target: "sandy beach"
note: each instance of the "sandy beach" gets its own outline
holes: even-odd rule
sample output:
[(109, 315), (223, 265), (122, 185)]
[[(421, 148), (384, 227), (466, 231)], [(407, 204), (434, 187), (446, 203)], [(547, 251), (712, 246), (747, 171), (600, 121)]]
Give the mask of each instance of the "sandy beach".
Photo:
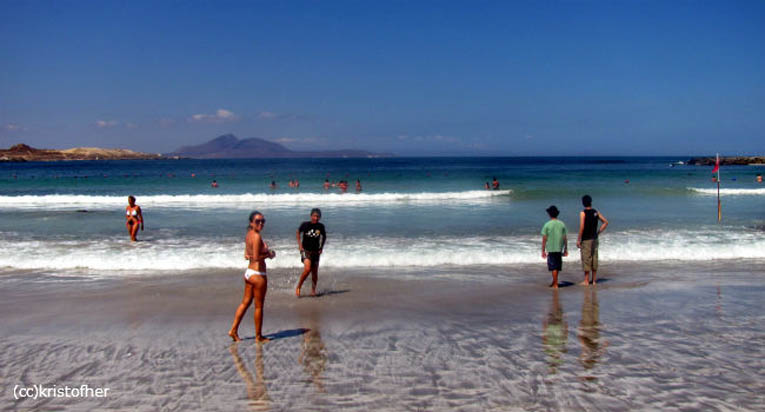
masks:
[[(0, 374), (4, 390), (4, 410), (339, 410), (645, 410), (668, 409), (699, 410), (762, 410), (765, 406), (765, 331), (763, 268), (755, 262), (742, 262), (735, 268), (725, 265), (608, 265), (597, 287), (578, 287), (579, 271), (563, 272), (563, 286), (557, 293), (545, 287), (549, 275), (538, 264), (513, 268), (485, 267), (461, 268), (467, 281), (441, 280), (436, 271), (391, 280), (384, 273), (338, 272), (323, 274), (319, 298), (293, 298), (294, 273), (272, 270), (263, 332), (275, 340), (260, 346), (254, 342), (251, 309), (241, 327), (243, 342), (233, 345), (226, 334), (242, 290), (240, 274), (229, 271), (129, 279), (75, 280), (28, 273), (4, 274), (6, 286), (0, 292), (0, 349)], [(35, 385), (110, 388), (108, 396), (101, 398), (14, 399), (14, 387)], [(505, 280), (475, 281), (469, 275), (495, 271)]]

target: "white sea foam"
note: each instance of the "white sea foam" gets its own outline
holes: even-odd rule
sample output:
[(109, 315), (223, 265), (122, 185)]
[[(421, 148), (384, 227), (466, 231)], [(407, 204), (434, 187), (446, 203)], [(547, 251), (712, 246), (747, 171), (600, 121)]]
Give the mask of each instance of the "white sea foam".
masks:
[[(765, 195), (765, 188), (720, 188), (720, 195)], [(717, 195), (717, 188), (699, 188), (689, 187), (688, 189), (694, 192), (706, 195)]]
[[(223, 206), (237, 208), (248, 208), (255, 204), (274, 205), (315, 204), (345, 205), (407, 203), (435, 203), (447, 201), (468, 203), (485, 201), (496, 197), (510, 195), (511, 190), (488, 191), (482, 190), (449, 192), (430, 192), (408, 193), (397, 192), (375, 193), (310, 193), (272, 194), (258, 193), (205, 195), (201, 194), (163, 195), (136, 195), (138, 202), (141, 206), (178, 208), (215, 208)], [(42, 195), (0, 196), (0, 208), (27, 209), (62, 209), (81, 208), (94, 209), (124, 206), (127, 201), (127, 196), (104, 196), (65, 194)]]
[[(66, 270), (127, 273), (188, 270), (209, 268), (218, 269), (245, 270), (246, 262), (242, 257), (242, 243), (240, 238), (219, 239), (212, 243), (210, 238), (186, 239), (153, 240), (131, 244), (123, 239), (71, 240), (26, 240), (0, 241), (0, 267), (12, 269)], [(398, 237), (379, 238), (375, 237), (348, 238), (334, 237), (327, 245), (322, 261), (322, 268), (397, 267), (459, 267), (473, 265), (506, 265), (538, 263), (543, 266), (544, 262), (540, 255), (538, 235), (499, 238), (474, 236), (469, 238), (433, 237), (414, 238)], [(765, 259), (765, 242), (760, 232), (712, 232), (698, 231), (632, 231), (608, 234), (601, 239), (600, 262), (619, 261), (641, 262), (656, 261), (702, 261), (736, 259)], [(293, 239), (276, 239), (270, 245), (278, 254), (276, 259), (267, 261), (269, 268), (300, 268), (301, 264)], [(570, 256), (563, 261), (570, 263), (578, 262), (578, 252), (573, 241), (570, 245)]]

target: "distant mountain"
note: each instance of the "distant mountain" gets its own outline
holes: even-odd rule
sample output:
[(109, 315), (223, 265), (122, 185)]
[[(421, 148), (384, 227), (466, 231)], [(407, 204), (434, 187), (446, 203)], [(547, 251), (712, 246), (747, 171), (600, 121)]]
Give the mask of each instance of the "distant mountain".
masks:
[(354, 158), (365, 157), (390, 157), (392, 154), (381, 154), (358, 150), (316, 151), (293, 151), (277, 143), (258, 138), (239, 139), (232, 134), (225, 134), (200, 145), (184, 146), (166, 155), (193, 158), (308, 158), (316, 157), (325, 158), (337, 158), (350, 157)]

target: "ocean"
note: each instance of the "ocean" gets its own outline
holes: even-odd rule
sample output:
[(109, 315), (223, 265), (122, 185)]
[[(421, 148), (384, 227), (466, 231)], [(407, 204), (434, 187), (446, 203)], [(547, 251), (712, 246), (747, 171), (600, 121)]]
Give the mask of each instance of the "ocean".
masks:
[[(717, 221), (717, 189), (709, 167), (671, 166), (682, 158), (620, 158), (431, 158), (121, 161), (0, 164), (0, 375), (8, 386), (1, 410), (268, 411), (315, 410), (437, 411), (764, 410), (765, 274), (765, 186), (754, 181), (760, 167), (722, 167), (722, 222)], [(268, 219), (262, 234), (277, 256), (268, 262), (268, 294), (264, 306), (263, 334), (273, 341), (255, 344), (251, 309), (238, 330), (244, 341), (233, 344), (227, 332), (245, 290), (243, 250), (248, 214), (257, 209)], [(319, 270), (318, 297), (308, 298), (309, 279), (299, 300), (293, 291), (301, 270), (295, 231), (315, 207), (321, 208), (329, 237)], [(611, 222), (602, 236), (597, 286), (577, 286), (583, 276), (575, 243), (582, 195), (592, 195), (595, 207)], [(541, 227), (548, 219), (545, 209), (555, 203), (569, 229), (570, 255), (565, 259), (559, 290), (547, 288), (551, 278), (540, 255)], [(110, 388), (109, 396), (84, 398), (18, 397), (15, 389), (33, 386)], [(123, 221), (128, 195), (135, 195), (147, 222), (137, 241), (131, 243)], [(324, 180), (349, 182), (348, 193), (322, 187)], [(483, 189), (496, 176), (502, 190)], [(299, 179), (300, 188), (289, 188), (290, 179)], [(355, 179), (360, 179), (363, 191), (355, 193)]]
[[(710, 168), (672, 164), (682, 158), (644, 157), (540, 158), (419, 158), (108, 161), (0, 164), (0, 273), (32, 270), (52, 277), (82, 279), (138, 276), (157, 273), (180, 274), (189, 270), (244, 270), (243, 241), (249, 211), (258, 210), (268, 218), (263, 236), (278, 255), (268, 266), (293, 275), (301, 266), (294, 232), (315, 206), (321, 209), (329, 237), (321, 263), (324, 274), (336, 269), (379, 268), (389, 276), (427, 277), (432, 269), (510, 266), (545, 262), (540, 257), (540, 229), (547, 219), (545, 208), (555, 203), (570, 233), (568, 265), (578, 262), (575, 243), (582, 194), (591, 194), (594, 205), (611, 223), (601, 239), (600, 262), (674, 262), (753, 259), (759, 265), (765, 261), (763, 238), (765, 230), (765, 186), (755, 182), (755, 174), (765, 172), (761, 167), (722, 167), (722, 222), (717, 221), (716, 187)], [(123, 220), (128, 195), (135, 195), (145, 217), (145, 231), (138, 233), (139, 243), (130, 243)], [(348, 193), (323, 188), (324, 180), (349, 182)], [(486, 191), (483, 186), (495, 177), (501, 182), (499, 191)], [(287, 187), (290, 179), (299, 179), (300, 188)], [(486, 275), (502, 281), (501, 269)], [(363, 186), (360, 194), (354, 189), (357, 178)], [(278, 184), (275, 190), (268, 187), (272, 180)], [(211, 187), (211, 180), (217, 180), (219, 188)]]

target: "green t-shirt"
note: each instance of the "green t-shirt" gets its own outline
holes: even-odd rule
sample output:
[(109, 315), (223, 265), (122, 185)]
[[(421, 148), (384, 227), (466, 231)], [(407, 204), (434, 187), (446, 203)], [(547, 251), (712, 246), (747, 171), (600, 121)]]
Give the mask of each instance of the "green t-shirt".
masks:
[(541, 234), (546, 237), (547, 235), (546, 252), (562, 252), (564, 243), (563, 240), (564, 236), (567, 235), (567, 229), (565, 224), (559, 220), (551, 220), (542, 227)]

